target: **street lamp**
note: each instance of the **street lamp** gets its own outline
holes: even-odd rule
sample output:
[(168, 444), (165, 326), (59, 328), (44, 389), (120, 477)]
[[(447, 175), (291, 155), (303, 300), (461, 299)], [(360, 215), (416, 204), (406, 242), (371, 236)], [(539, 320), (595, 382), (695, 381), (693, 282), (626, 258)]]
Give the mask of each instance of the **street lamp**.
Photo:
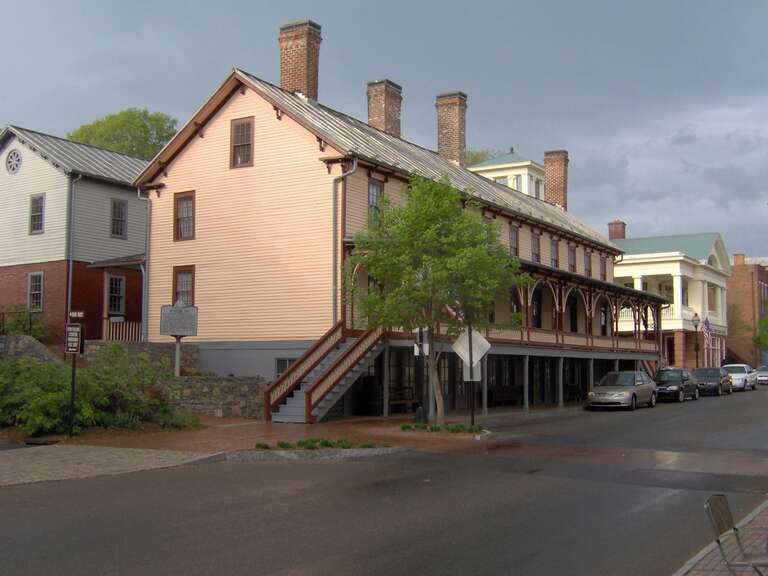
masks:
[(695, 331), (695, 343), (694, 347), (696, 358), (696, 368), (699, 368), (699, 349), (698, 328), (700, 321), (699, 317), (697, 313), (695, 313), (692, 319), (692, 323)]

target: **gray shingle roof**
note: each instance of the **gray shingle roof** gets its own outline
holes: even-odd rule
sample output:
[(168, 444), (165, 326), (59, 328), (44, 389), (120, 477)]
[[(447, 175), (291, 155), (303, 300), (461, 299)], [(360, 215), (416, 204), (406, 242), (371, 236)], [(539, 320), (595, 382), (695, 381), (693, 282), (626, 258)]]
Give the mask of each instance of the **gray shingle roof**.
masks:
[(7, 126), (0, 134), (0, 144), (7, 139), (11, 134), (16, 136), (20, 141), (37, 152), (45, 159), (68, 173), (82, 174), (84, 176), (131, 186), (130, 185), (147, 164), (145, 160), (93, 146), (79, 143), (62, 138), (14, 126)]
[(512, 213), (568, 232), (615, 251), (620, 250), (604, 236), (582, 223), (571, 214), (555, 206), (513, 190), (463, 168), (441, 156), (436, 152), (388, 134), (352, 117), (282, 89), (244, 71), (236, 69), (254, 88), (287, 114), (300, 119), (315, 133), (346, 154), (353, 155), (410, 173), (414, 173), (432, 179), (447, 177), (451, 185), (468, 194)]

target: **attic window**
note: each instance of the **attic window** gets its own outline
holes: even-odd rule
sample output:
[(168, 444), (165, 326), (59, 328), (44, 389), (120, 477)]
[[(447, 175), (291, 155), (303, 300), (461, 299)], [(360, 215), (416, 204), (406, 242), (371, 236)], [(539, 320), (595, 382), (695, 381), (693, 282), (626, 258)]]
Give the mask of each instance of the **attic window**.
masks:
[(17, 149), (12, 149), (8, 154), (6, 158), (6, 168), (9, 174), (16, 174), (20, 170), (22, 163), (22, 157), (21, 152)]
[(235, 168), (253, 166), (253, 133), (254, 117), (231, 120), (231, 168)]

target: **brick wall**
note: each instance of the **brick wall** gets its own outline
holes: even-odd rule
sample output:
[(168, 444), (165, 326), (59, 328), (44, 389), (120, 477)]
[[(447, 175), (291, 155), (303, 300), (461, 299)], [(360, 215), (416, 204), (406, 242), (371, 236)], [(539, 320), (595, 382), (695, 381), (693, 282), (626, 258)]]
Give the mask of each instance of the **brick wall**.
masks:
[(436, 96), (436, 103), (438, 126), (438, 150), (439, 154), (461, 166), (465, 166), (466, 138), (466, 121), (467, 95), (462, 92), (453, 92)]
[[(760, 283), (768, 283), (768, 272), (761, 266), (743, 263), (736, 263), (732, 268), (732, 274), (727, 283), (727, 291), (729, 319), (729, 333), (727, 339), (727, 349), (731, 359), (751, 363), (754, 367), (762, 364), (760, 350), (754, 346), (752, 340), (761, 316), (761, 304)], [(735, 262), (743, 262), (742, 259)]]
[(288, 23), (281, 27), (279, 36), (281, 87), (288, 91), (302, 93), (312, 100), (318, 100), (319, 51), (321, 40), (321, 26), (311, 21)]
[(42, 263), (0, 267), (0, 310), (4, 310), (17, 305), (27, 306), (28, 274), (38, 272), (43, 272), (43, 310), (40, 316), (47, 327), (46, 343), (63, 343), (64, 327), (66, 320), (67, 272), (67, 260)]

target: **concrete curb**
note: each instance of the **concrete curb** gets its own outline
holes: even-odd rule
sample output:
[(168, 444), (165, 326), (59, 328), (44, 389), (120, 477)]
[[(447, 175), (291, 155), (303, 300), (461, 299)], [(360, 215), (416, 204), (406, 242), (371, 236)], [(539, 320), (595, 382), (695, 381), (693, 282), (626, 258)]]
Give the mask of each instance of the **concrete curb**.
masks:
[[(702, 558), (716, 548), (717, 544), (715, 541), (712, 541), (700, 551), (686, 562), (679, 570), (675, 572), (672, 576), (684, 576), (688, 574)], [(752, 511), (739, 522), (737, 523), (737, 527), (740, 529), (747, 525), (757, 516), (768, 508), (768, 500), (766, 500)]]
[(286, 450), (243, 450), (224, 453), (224, 459), (228, 461), (252, 462), (269, 461), (287, 461), (322, 460), (341, 460), (384, 456), (408, 451), (408, 449), (395, 447), (390, 448), (348, 449)]

